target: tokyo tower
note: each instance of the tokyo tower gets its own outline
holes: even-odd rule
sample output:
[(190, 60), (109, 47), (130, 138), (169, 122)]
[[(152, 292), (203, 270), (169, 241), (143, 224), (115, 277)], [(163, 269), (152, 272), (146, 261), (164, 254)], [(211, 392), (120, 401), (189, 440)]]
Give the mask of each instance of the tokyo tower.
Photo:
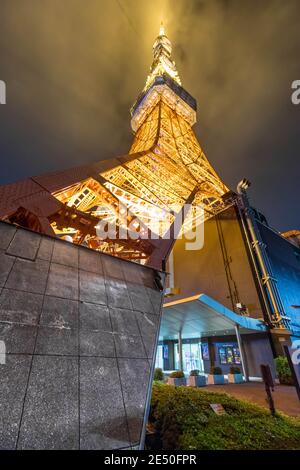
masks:
[[(3, 205), (0, 209), (0, 218), (38, 231), (62, 237), (76, 244), (80, 244), (124, 258), (158, 266), (171, 250), (174, 239), (172, 228), (177, 217), (188, 203), (189, 211), (181, 219), (187, 230), (216, 214), (228, 205), (228, 190), (208, 161), (192, 129), (196, 121), (197, 102), (182, 86), (175, 63), (171, 59), (172, 46), (162, 25), (153, 46), (153, 61), (144, 89), (131, 109), (131, 124), (134, 135), (133, 143), (127, 155), (73, 169), (31, 178), (25, 181), (1, 187)], [(115, 226), (115, 236), (111, 236), (107, 225)], [(202, 207), (201, 216), (197, 215), (196, 207)], [(167, 233), (171, 233), (167, 240), (163, 239)], [(105, 233), (100, 232), (100, 224)]]

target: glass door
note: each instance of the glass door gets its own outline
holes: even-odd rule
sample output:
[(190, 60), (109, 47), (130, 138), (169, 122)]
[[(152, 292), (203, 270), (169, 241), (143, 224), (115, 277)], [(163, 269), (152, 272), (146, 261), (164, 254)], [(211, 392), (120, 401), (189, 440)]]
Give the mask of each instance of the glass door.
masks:
[(203, 370), (203, 364), (201, 354), (201, 345), (198, 341), (197, 343), (193, 343), (183, 344), (183, 362), (184, 370), (185, 372), (189, 372), (196, 369), (200, 371), (201, 373)]

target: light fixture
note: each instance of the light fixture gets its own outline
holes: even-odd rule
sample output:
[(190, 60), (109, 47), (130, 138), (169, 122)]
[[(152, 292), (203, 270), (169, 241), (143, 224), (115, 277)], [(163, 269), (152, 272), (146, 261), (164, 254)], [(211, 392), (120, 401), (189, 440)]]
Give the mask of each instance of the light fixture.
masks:
[(251, 182), (248, 179), (244, 178), (238, 183), (237, 188), (237, 190), (239, 193), (241, 189), (245, 190), (249, 188), (251, 186)]

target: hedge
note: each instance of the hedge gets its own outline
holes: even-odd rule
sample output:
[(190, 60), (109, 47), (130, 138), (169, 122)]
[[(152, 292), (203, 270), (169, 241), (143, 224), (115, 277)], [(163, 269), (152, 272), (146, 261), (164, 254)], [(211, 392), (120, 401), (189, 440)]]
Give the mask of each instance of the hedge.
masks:
[[(159, 437), (160, 447), (164, 450), (222, 450), (231, 449), (235, 450), (300, 449), (300, 419), (278, 414), (273, 418), (267, 409), (232, 397), (226, 394), (212, 392), (201, 389), (196, 389), (188, 387), (176, 387), (159, 383), (154, 383), (149, 421), (151, 427)], [(222, 415), (216, 415), (209, 405), (213, 403), (219, 403), (223, 405), (226, 413)]]

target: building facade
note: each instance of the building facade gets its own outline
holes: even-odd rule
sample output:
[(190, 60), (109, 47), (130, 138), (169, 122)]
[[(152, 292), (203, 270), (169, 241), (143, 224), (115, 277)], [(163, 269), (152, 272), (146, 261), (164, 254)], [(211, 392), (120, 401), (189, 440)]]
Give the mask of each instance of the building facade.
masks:
[[(184, 320), (180, 315), (184, 315), (184, 301), (204, 293), (244, 319), (256, 319), (267, 327), (265, 332), (246, 331), (241, 335), (244, 351), (245, 365), (251, 378), (261, 377), (260, 364), (267, 363), (274, 369), (273, 357), (284, 354), (283, 347), (299, 337), (300, 319), (300, 249), (268, 225), (266, 218), (251, 208), (251, 215), (255, 220), (255, 232), (248, 229), (246, 206), (242, 212), (239, 199), (234, 204), (206, 222), (204, 226), (204, 245), (200, 251), (185, 251), (184, 240), (176, 240), (168, 265), (171, 274), (164, 307), (163, 324), (166, 323), (165, 333), (161, 330), (160, 342), (157, 359), (157, 365), (167, 370), (182, 368), (186, 371), (196, 368), (208, 373), (211, 366), (220, 366), (226, 375), (230, 366), (241, 364), (241, 351), (235, 334), (225, 329), (217, 329), (210, 324), (209, 320), (203, 325), (194, 323), (194, 332), (182, 335), (182, 363), (178, 362), (181, 355), (178, 350), (180, 343), (178, 335), (182, 334)], [(167, 316), (172, 313), (170, 306), (177, 306), (177, 319), (175, 311), (173, 329), (168, 325)], [(278, 303), (272, 302), (267, 279), (272, 281)], [(257, 253), (257, 243), (264, 249), (264, 258)], [(197, 339), (194, 335), (198, 327)], [(199, 318), (202, 313), (198, 310)], [(189, 321), (188, 315), (185, 320)]]

